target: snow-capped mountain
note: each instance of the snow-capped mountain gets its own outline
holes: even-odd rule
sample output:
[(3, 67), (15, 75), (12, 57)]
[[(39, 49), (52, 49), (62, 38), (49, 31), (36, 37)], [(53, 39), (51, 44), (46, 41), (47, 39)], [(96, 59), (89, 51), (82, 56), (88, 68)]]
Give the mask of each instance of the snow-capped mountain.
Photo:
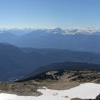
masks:
[(11, 30), (1, 31), (0, 38), (0, 42), (4, 43), (8, 43), (21, 47), (39, 48), (52, 48), (61, 49), (65, 49), (80, 51), (92, 52), (96, 53), (100, 53), (100, 31), (98, 30), (92, 30), (88, 29), (88, 30), (83, 29), (85, 30), (80, 29), (79, 31), (79, 29), (65, 30), (58, 28), (54, 29), (40, 29), (34, 30), (30, 29), (24, 30), (13, 30), (15, 29)]

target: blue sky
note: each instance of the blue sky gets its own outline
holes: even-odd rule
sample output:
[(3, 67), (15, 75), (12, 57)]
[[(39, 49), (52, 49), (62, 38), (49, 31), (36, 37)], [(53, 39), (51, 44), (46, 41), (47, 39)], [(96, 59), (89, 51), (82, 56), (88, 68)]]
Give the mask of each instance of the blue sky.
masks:
[(76, 28), (89, 27), (93, 27), (100, 28), (100, 0), (0, 0), (0, 27), (3, 28), (8, 28), (6, 27), (13, 28), (11, 27), (20, 28), (26, 28), (24, 27), (31, 28), (53, 28), (57, 27), (66, 28)]

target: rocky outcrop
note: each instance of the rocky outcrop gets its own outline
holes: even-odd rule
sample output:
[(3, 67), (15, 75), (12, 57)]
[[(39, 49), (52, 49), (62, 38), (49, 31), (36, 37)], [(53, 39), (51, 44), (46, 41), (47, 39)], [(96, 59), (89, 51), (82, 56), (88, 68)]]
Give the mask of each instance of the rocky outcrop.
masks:
[(95, 100), (100, 100), (100, 93), (96, 98)]
[(95, 98), (97, 99), (86, 99), (74, 98), (70, 100), (100, 100), (100, 94)]

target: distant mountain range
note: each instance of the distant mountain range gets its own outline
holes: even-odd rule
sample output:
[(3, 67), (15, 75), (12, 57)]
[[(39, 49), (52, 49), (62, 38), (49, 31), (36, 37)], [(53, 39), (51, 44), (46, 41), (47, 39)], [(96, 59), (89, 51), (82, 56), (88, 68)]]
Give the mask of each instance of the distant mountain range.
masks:
[(23, 30), (24, 31), (20, 30), (12, 30), (0, 31), (0, 42), (3, 43), (9, 43), (19, 47), (30, 48), (49, 48), (62, 49), (66, 49), (76, 51), (88, 52), (99, 53), (100, 55), (100, 32), (98, 31), (93, 32), (91, 31), (82, 31), (74, 30), (66, 31), (59, 28), (55, 29), (50, 29), (40, 30), (42, 29), (38, 30), (25, 30), (27, 31)]
[[(77, 63), (80, 65), (79, 63), (93, 64), (100, 64), (100, 32), (98, 31), (90, 31), (68, 30), (63, 30), (59, 28), (55, 29), (35, 30), (30, 29), (24, 30), (15, 30), (17, 29), (9, 30), (4, 30), (0, 31), (0, 80), (14, 80), (19, 79), (24, 76), (31, 73), (32, 72), (36, 71), (36, 73), (41, 73), (41, 71), (45, 69), (47, 69), (46, 68), (42, 66), (46, 66), (50, 65), (54, 63), (60, 63), (58, 64), (65, 62)], [(43, 67), (43, 69), (41, 70), (40, 71), (40, 67)]]
[[(15, 80), (20, 78), (37, 70), (37, 71), (41, 72), (41, 70), (39, 68), (43, 66), (47, 66), (54, 63), (73, 62), (87, 63), (94, 64), (100, 64), (100, 55), (98, 54), (86, 52), (73, 51), (60, 49), (41, 49), (25, 48), (20, 48), (12, 45), (1, 43), (0, 44), (0, 80), (4, 81), (11, 80)], [(45, 71), (45, 67), (43, 67), (44, 69)]]

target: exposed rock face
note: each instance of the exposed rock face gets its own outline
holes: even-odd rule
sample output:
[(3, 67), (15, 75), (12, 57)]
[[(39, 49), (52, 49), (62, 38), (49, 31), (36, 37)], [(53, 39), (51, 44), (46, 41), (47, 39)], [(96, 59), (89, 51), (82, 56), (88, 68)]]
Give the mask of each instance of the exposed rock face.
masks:
[(35, 78), (42, 79), (46, 79), (55, 80), (59, 80), (62, 75), (63, 75), (64, 71), (49, 71), (51, 72), (47, 72), (40, 75)]
[(51, 71), (43, 73), (35, 77), (35, 79), (44, 80), (49, 80), (47, 79), (52, 80), (62, 80), (60, 79), (66, 80), (70, 80), (72, 82), (80, 82), (78, 83), (91, 82), (100, 83), (100, 72), (98, 71), (87, 71), (89, 70), (85, 71), (76, 71), (78, 70), (74, 71), (62, 70), (57, 71), (59, 70), (55, 71)]
[(95, 98), (97, 99), (86, 99), (74, 98), (70, 100), (100, 100), (100, 94)]
[(95, 100), (100, 100), (100, 93), (96, 98)]

